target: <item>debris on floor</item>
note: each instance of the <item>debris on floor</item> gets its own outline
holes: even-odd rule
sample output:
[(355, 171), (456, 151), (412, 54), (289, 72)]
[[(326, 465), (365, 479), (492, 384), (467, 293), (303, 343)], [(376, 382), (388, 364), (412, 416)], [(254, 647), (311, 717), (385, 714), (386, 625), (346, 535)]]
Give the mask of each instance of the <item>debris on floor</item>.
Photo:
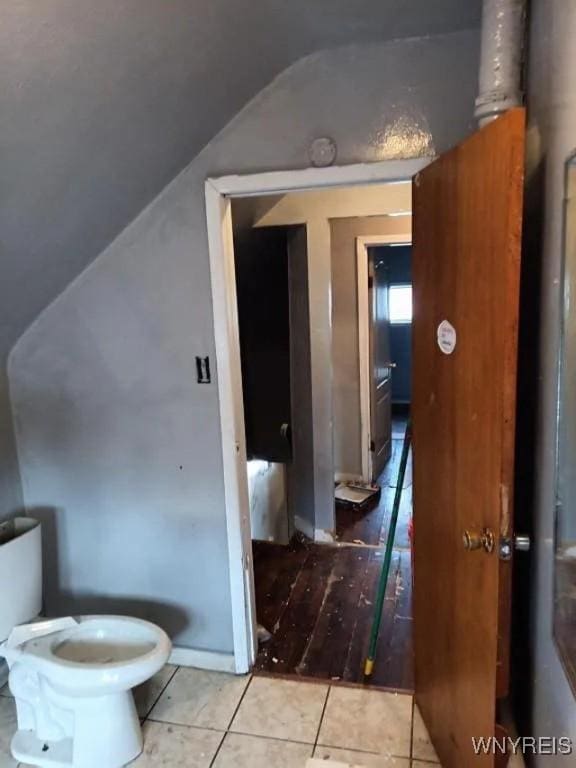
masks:
[(362, 511), (379, 501), (381, 493), (381, 489), (379, 485), (357, 482), (342, 482), (337, 485), (335, 489), (335, 501), (337, 505), (341, 505), (358, 511)]
[(272, 635), (263, 625), (259, 624), (257, 626), (257, 635), (258, 643), (261, 644), (268, 642), (272, 637)]
[[(270, 642), (260, 645), (255, 666), (257, 672), (326, 680), (363, 684), (363, 657), (368, 644), (371, 621), (374, 609), (373, 601), (382, 562), (381, 552), (371, 547), (337, 547), (318, 544), (299, 549), (263, 542), (254, 542), (254, 555), (257, 613), (260, 623), (274, 631)], [(407, 690), (412, 688), (411, 560), (409, 551), (400, 549), (394, 551), (388, 596), (383, 609), (382, 624), (387, 629), (381, 634), (379, 658), (371, 682), (374, 686)], [(401, 582), (403, 590), (397, 588)]]

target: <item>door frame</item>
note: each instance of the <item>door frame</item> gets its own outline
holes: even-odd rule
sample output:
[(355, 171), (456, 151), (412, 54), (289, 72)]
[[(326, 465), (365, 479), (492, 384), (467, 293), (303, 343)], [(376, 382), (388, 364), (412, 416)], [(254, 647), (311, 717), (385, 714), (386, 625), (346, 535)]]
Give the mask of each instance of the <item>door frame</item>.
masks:
[(205, 197), (216, 359), (216, 382), (218, 391), (230, 586), (235, 673), (247, 673), (256, 659), (257, 645), (254, 579), (251, 545), (250, 515), (246, 463), (246, 453), (233, 242), (231, 198), (284, 193), (336, 187), (405, 182), (433, 161), (433, 156), (411, 159), (288, 171), (278, 171), (208, 178), (205, 182)]
[(370, 328), (370, 317), (368, 277), (368, 248), (383, 245), (412, 244), (412, 231), (408, 233), (389, 235), (359, 236), (356, 240), (358, 319), (359, 368), (362, 473), (363, 481), (368, 483), (372, 482), (372, 452), (370, 448), (371, 434), (371, 421), (370, 417), (371, 403)]

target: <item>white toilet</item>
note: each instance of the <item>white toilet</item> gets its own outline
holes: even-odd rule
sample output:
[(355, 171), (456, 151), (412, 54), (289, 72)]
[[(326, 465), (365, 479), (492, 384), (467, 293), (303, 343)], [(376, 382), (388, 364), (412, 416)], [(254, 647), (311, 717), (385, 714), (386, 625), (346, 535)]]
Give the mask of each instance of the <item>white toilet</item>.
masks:
[(9, 685), (16, 702), (18, 729), (11, 742), (13, 758), (26, 764), (56, 768), (120, 768), (138, 756), (142, 749), (142, 733), (131, 690), (154, 675), (167, 662), (171, 649), (171, 641), (163, 630), (149, 622), (122, 616), (85, 616), (33, 621), (40, 614), (42, 585), (40, 524), (30, 518), (19, 518), (0, 525), (0, 585), (11, 585), (8, 589), (0, 588), (0, 642), (0, 656), (6, 659), (9, 669)]

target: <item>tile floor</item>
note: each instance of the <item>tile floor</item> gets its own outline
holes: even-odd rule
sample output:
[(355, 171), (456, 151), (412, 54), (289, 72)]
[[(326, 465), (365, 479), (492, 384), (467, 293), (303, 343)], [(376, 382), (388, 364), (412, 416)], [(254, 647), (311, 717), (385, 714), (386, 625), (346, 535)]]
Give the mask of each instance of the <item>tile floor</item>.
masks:
[[(354, 766), (396, 768), (434, 768), (437, 758), (411, 696), (378, 691), (264, 677), (241, 677), (192, 669), (167, 666), (136, 693), (137, 707), (143, 721), (145, 744), (143, 753), (132, 765), (138, 768), (305, 768), (311, 757), (310, 767), (320, 761), (325, 765)], [(15, 727), (14, 705), (6, 688), (0, 691), (0, 768), (16, 768), (16, 762), (11, 758), (8, 744)]]

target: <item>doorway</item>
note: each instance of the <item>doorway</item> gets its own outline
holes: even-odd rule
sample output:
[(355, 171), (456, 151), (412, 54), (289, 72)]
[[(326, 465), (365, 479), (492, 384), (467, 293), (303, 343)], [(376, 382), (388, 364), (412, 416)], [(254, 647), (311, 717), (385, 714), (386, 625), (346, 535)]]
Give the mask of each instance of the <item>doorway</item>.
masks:
[[(334, 480), (341, 480), (343, 474), (361, 479), (363, 472), (360, 445), (360, 417), (356, 419), (355, 429), (358, 434), (358, 447), (356, 464), (340, 464), (341, 454), (332, 451), (332, 408), (314, 415), (316, 420), (314, 465), (318, 465), (318, 436), (322, 427), (322, 416), (330, 427), (324, 435), (330, 445), (329, 465), (323, 468), (328, 481), (322, 488), (323, 477), (314, 486), (314, 505), (325, 507), (328, 500), (333, 523), (328, 526), (315, 524), (303, 531), (301, 523), (289, 515), (282, 527), (284, 531), (305, 533), (304, 541), (300, 540), (290, 552), (286, 546), (286, 542), (259, 541), (254, 546), (254, 569), (256, 573), (256, 584), (258, 588), (254, 590), (253, 569), (247, 567), (245, 576), (247, 587), (256, 601), (250, 605), (251, 626), (258, 622), (268, 630), (276, 629), (274, 640), (284, 647), (286, 641), (278, 637), (279, 617), (273, 613), (279, 610), (285, 615), (284, 626), (291, 624), (286, 609), (286, 596), (278, 595), (278, 606), (262, 605), (259, 597), (262, 591), (259, 587), (274, 578), (272, 572), (273, 568), (280, 569), (290, 585), (298, 581), (298, 588), (303, 590), (304, 594), (314, 598), (308, 605), (308, 618), (316, 631), (302, 632), (296, 644), (305, 641), (300, 653), (294, 648), (287, 659), (285, 653), (275, 653), (273, 649), (267, 652), (269, 672), (293, 672), (333, 679), (340, 678), (357, 682), (361, 679), (363, 658), (372, 612), (372, 605), (382, 561), (382, 541), (379, 531), (370, 544), (357, 537), (346, 536), (347, 525), (341, 513), (334, 514)], [(318, 244), (327, 230), (330, 236), (330, 225), (341, 225), (340, 229), (354, 230), (350, 225), (358, 211), (358, 206), (346, 207), (346, 196), (351, 197), (357, 187), (374, 192), (377, 182), (372, 178), (369, 186), (356, 183), (351, 186), (344, 181), (335, 185), (321, 184), (303, 189), (296, 187), (287, 189), (288, 193), (297, 190), (301, 194), (308, 195), (310, 204), (314, 202), (310, 196), (319, 194), (324, 188), (342, 193), (337, 213), (322, 223), (317, 220), (308, 223), (307, 231), (308, 244), (313, 246), (315, 262), (311, 270), (316, 270), (316, 276), (312, 278), (318, 280), (318, 271), (327, 266), (329, 274), (331, 266), (331, 253), (324, 262), (322, 254), (318, 257)], [(288, 217), (281, 220), (284, 225), (297, 229), (303, 222), (289, 212), (286, 214), (288, 194), (267, 195), (264, 204), (261, 197), (253, 193), (247, 201), (241, 189), (234, 198), (234, 216), (230, 208), (224, 218), (229, 218), (226, 228), (228, 242), (238, 249), (238, 222), (246, 219), (246, 208), (258, 209), (260, 235), (265, 234), (266, 228), (272, 229), (278, 224), (278, 209), (283, 210)], [(375, 233), (380, 231), (375, 224), (356, 235), (347, 244), (350, 278), (341, 281), (338, 290), (352, 292), (356, 302), (357, 280), (356, 270), (357, 252), (357, 236), (366, 237), (366, 244), (372, 236), (374, 244), (410, 241), (410, 230), (402, 229), (402, 219), (397, 219), (395, 229), (396, 235), (385, 235), (374, 239)], [(389, 687), (411, 689), (411, 660), (404, 670), (399, 670), (398, 657), (394, 660), (390, 660), (389, 669), (382, 677), (382, 684)], [(244, 454), (256, 473), (264, 473), (278, 469), (270, 461), (267, 466), (263, 463), (267, 457), (259, 456), (244, 433), (237, 442), (246, 453)], [(410, 584), (410, 560), (408, 548), (402, 558), (396, 552), (392, 570), (396, 582)], [(325, 653), (314, 654), (314, 645), (324, 648), (325, 636), (332, 636), (336, 643), (341, 645), (340, 651), (333, 654), (330, 669), (317, 664), (318, 658), (328, 659)], [(410, 590), (397, 589), (397, 584), (392, 593), (398, 597), (404, 593), (404, 602), (400, 611), (395, 603), (387, 621), (390, 625), (400, 615), (410, 619)], [(328, 598), (328, 584), (330, 589), (331, 600), (341, 603), (345, 594), (347, 599), (348, 615), (333, 616)], [(360, 340), (358, 320), (353, 334), (357, 351), (351, 355), (355, 360), (355, 376), (358, 381), (362, 376), (358, 346)], [(392, 464), (388, 469), (390, 477), (385, 478), (386, 488), (379, 508), (382, 519), (386, 505), (389, 513)], [(382, 181), (389, 182), (388, 174), (392, 171), (394, 183), (401, 181), (396, 175), (399, 163), (384, 163)], [(349, 625), (349, 631), (344, 641), (334, 634), (330, 622), (339, 622)], [(383, 637), (389, 638), (393, 630), (406, 636), (407, 622), (396, 621), (396, 626), (382, 631)], [(302, 608), (305, 602), (293, 600), (288, 607), (290, 613), (300, 613), (300, 618), (294, 620), (302, 627)], [(343, 171), (345, 175), (350, 175), (350, 169), (329, 169), (324, 171), (317, 171), (318, 179)], [(250, 477), (250, 489), (244, 489), (248, 519), (250, 515), (251, 493), (253, 489), (253, 477)], [(236, 298), (241, 291), (236, 270), (237, 262), (232, 260), (229, 266), (234, 268)], [(332, 319), (329, 315), (327, 325), (338, 341), (338, 323), (336, 319), (332, 328)], [(261, 654), (256, 661), (256, 636), (252, 632), (252, 650), (257, 664), (264, 662)], [(331, 407), (333, 398), (337, 403), (343, 392), (335, 390), (327, 400)], [(242, 404), (244, 413), (240, 414), (246, 425), (246, 414), (250, 414), (250, 405), (243, 400)], [(311, 316), (309, 322), (313, 333), (318, 331), (318, 319)], [(385, 209), (362, 211), (370, 215), (391, 213)], [(403, 204), (405, 209), (410, 207), (410, 195), (409, 184), (403, 184), (407, 189), (407, 202)], [(398, 652), (410, 644), (399, 640), (396, 644)], [(329, 312), (333, 310), (329, 285), (327, 308)], [(230, 205), (229, 199), (219, 196), (219, 205)], [(390, 189), (390, 195), (398, 193), (393, 184), (386, 184)], [(311, 587), (305, 583), (308, 576), (314, 585), (313, 596)], [(410, 210), (395, 210), (394, 214), (408, 214)], [(242, 353), (240, 355), (240, 382), (242, 382)], [(252, 537), (250, 530), (245, 526), (243, 535)], [(423, 161), (411, 162), (407, 166), (422, 165)], [(208, 196), (208, 209), (210, 217), (210, 191), (207, 186)], [(359, 389), (357, 384), (357, 411), (359, 412)], [(239, 480), (243, 461), (238, 460)], [(314, 376), (314, 359), (311, 363), (311, 376)], [(238, 342), (241, 351), (242, 339), (239, 333)], [(370, 288), (367, 283), (363, 288), (367, 294)], [(329, 611), (322, 617), (322, 606)], [(390, 669), (394, 669), (395, 679), (390, 676)], [(333, 383), (328, 376), (328, 384), (332, 390)], [(291, 568), (296, 578), (290, 578)], [(242, 325), (242, 312), (240, 312), (240, 328)], [(296, 430), (292, 429), (292, 436), (294, 440)], [(407, 520), (403, 529), (406, 536)], [(335, 235), (336, 242), (342, 233)], [(385, 660), (383, 652), (382, 657), (383, 669)], [(261, 462), (260, 467), (255, 466), (257, 461)], [(283, 509), (282, 515), (286, 514), (285, 504)], [(342, 472), (346, 467), (352, 471)], [(327, 295), (321, 290), (318, 295)], [(319, 386), (316, 380), (316, 395)], [(328, 275), (329, 284), (333, 276)], [(238, 325), (238, 314), (234, 321)], [(396, 451), (396, 462), (400, 452)], [(247, 566), (252, 565), (251, 557)], [(274, 386), (274, 391), (279, 391), (278, 387)], [(348, 230), (345, 237), (350, 238)], [(352, 659), (355, 652), (357, 659)], [(335, 365), (340, 371), (341, 366)], [(284, 204), (279, 203), (284, 198)]]
[[(407, 183), (236, 199), (231, 203), (249, 482), (249, 493), (259, 647), (254, 668), (258, 672), (353, 683), (361, 682), (398, 472), (404, 426), (397, 417), (395, 441), (392, 437), (392, 373), (388, 275), (397, 272), (401, 254), (392, 245), (411, 241), (411, 184)], [(380, 634), (379, 654), (370, 683), (399, 690), (412, 690), (411, 619), (411, 557), (407, 536), (411, 504), (403, 504), (400, 528), (404, 544), (394, 549), (390, 594), (385, 604), (385, 630)], [(317, 491), (322, 458), (318, 451), (315, 417), (323, 402), (313, 379), (312, 361), (323, 353), (310, 322), (312, 304), (322, 295), (330, 295), (332, 337), (331, 352), (326, 362), (332, 381), (332, 434), (334, 475), (332, 493), (323, 499)], [(371, 496), (364, 505), (349, 503), (342, 495), (357, 494), (362, 477), (361, 454), (362, 432), (359, 382), (369, 377), (370, 418), (366, 440), (372, 443), (372, 476), (367, 480)], [(359, 348), (363, 336), (370, 340), (366, 358)], [(327, 252), (329, 271), (315, 269)], [(366, 315), (358, 310), (360, 303), (370, 308)], [(358, 258), (360, 241), (367, 246)]]
[[(520, 247), (524, 147), (524, 110), (514, 109), (490, 123), (416, 175), (414, 186), (415, 213), (414, 246), (415, 335), (414, 344), (415, 495), (418, 514), (416, 529), (416, 612), (419, 623), (416, 638), (416, 699), (443, 762), (448, 766), (478, 764), (470, 743), (476, 734), (493, 739), (500, 733), (498, 705), (508, 689), (511, 571), (513, 540), (512, 494)], [(223, 196), (233, 188), (245, 193), (246, 185), (231, 179), (207, 193), (219, 375), (221, 363), (232, 362), (220, 385), (225, 477), (234, 482), (230, 496), (231, 586), (239, 594), (238, 566), (242, 567), (242, 594), (233, 609), (245, 612), (235, 616), (235, 640), (243, 641), (247, 663), (255, 657), (253, 569), (249, 554), (249, 521), (241, 519), (248, 502), (239, 462), (244, 462), (241, 409), (232, 407), (235, 393), (241, 392), (238, 354), (234, 360), (236, 317), (222, 309), (233, 274), (230, 209)], [(295, 186), (278, 187), (275, 174), (269, 191), (280, 192)], [(473, 679), (483, 684), (470, 697), (468, 687)], [(494, 754), (485, 754), (481, 764), (494, 766)], [(322, 314), (330, 303), (329, 298), (318, 307)], [(233, 563), (233, 554), (239, 550), (243, 559)], [(332, 409), (322, 409), (325, 420)]]

